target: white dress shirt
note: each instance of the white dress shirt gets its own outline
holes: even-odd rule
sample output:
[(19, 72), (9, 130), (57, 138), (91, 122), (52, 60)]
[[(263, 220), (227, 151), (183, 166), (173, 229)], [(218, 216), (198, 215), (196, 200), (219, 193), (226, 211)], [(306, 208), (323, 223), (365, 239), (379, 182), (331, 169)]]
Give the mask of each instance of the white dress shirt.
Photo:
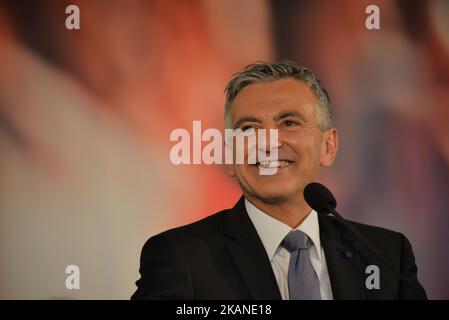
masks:
[(317, 275), (320, 286), (321, 300), (332, 300), (333, 298), (327, 266), (324, 251), (321, 245), (317, 212), (312, 210), (298, 227), (294, 229), (260, 210), (245, 198), (245, 206), (249, 216), (264, 246), (271, 263), (276, 280), (283, 300), (289, 300), (288, 281), (288, 272), (290, 253), (280, 245), (282, 241), (289, 232), (293, 230), (299, 230), (305, 233), (312, 241), (312, 245), (308, 248), (313, 268)]

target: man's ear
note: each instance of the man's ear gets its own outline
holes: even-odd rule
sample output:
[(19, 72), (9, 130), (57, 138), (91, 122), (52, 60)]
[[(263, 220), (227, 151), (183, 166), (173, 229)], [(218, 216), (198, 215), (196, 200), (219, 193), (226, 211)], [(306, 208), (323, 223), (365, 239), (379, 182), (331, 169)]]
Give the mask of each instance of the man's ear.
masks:
[(338, 150), (338, 133), (336, 129), (332, 128), (324, 132), (323, 137), (321, 154), (320, 165), (326, 167), (328, 167), (332, 165), (336, 157)]

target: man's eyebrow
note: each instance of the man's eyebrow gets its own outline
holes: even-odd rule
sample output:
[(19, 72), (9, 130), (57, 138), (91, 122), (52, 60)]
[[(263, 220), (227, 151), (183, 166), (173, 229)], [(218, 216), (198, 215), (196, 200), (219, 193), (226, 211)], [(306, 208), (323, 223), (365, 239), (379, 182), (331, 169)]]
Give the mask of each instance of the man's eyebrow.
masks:
[(281, 111), (283, 112), (279, 112), (273, 119), (273, 120), (278, 121), (288, 117), (293, 117), (300, 118), (303, 122), (307, 121), (307, 120), (304, 115), (295, 111)]
[(261, 123), (263, 122), (259, 119), (255, 117), (251, 116), (244, 116), (246, 117), (242, 117), (237, 120), (234, 126), (234, 128), (238, 128), (242, 123), (247, 122), (252, 122)]

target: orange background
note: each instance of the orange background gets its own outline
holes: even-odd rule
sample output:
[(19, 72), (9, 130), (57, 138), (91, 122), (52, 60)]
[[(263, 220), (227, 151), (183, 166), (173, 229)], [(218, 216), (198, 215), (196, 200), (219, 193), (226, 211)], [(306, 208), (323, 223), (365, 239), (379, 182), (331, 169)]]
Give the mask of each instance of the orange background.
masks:
[[(0, 298), (128, 298), (135, 289), (141, 247), (147, 238), (166, 229), (193, 221), (233, 205), (240, 195), (239, 187), (230, 179), (222, 166), (190, 165), (175, 166), (170, 163), (170, 132), (178, 127), (192, 131), (192, 121), (201, 119), (203, 128), (223, 128), (224, 87), (233, 73), (258, 60), (290, 59), (312, 68), (330, 93), (335, 112), (335, 126), (340, 130), (341, 150), (334, 168), (322, 172), (320, 180), (333, 190), (339, 202), (339, 210), (348, 218), (397, 230), (406, 234), (414, 246), (421, 280), (431, 298), (449, 298), (449, 200), (449, 108), (449, 5), (443, 1), (301, 1), (218, 0), (190, 1), (99, 0), (0, 2)], [(65, 289), (65, 267), (71, 264), (79, 265), (81, 273), (81, 290)], [(81, 14), (81, 30), (67, 30), (65, 8), (70, 4), (78, 4)], [(381, 30), (367, 30), (365, 8), (370, 4), (379, 5), (381, 17)]]

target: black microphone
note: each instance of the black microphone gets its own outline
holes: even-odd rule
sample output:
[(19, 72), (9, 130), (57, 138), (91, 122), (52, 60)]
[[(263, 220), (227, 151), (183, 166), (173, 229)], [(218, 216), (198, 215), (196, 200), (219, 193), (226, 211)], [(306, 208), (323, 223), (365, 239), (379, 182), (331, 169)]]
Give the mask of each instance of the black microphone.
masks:
[(320, 214), (328, 216), (329, 215), (333, 216), (337, 222), (349, 231), (363, 244), (389, 269), (398, 277), (405, 282), (403, 275), (398, 271), (392, 267), (389, 263), (373, 244), (369, 241), (351, 224), (340, 215), (335, 209), (337, 204), (335, 198), (329, 189), (320, 183), (312, 182), (306, 186), (303, 193), (305, 200), (310, 207)]

